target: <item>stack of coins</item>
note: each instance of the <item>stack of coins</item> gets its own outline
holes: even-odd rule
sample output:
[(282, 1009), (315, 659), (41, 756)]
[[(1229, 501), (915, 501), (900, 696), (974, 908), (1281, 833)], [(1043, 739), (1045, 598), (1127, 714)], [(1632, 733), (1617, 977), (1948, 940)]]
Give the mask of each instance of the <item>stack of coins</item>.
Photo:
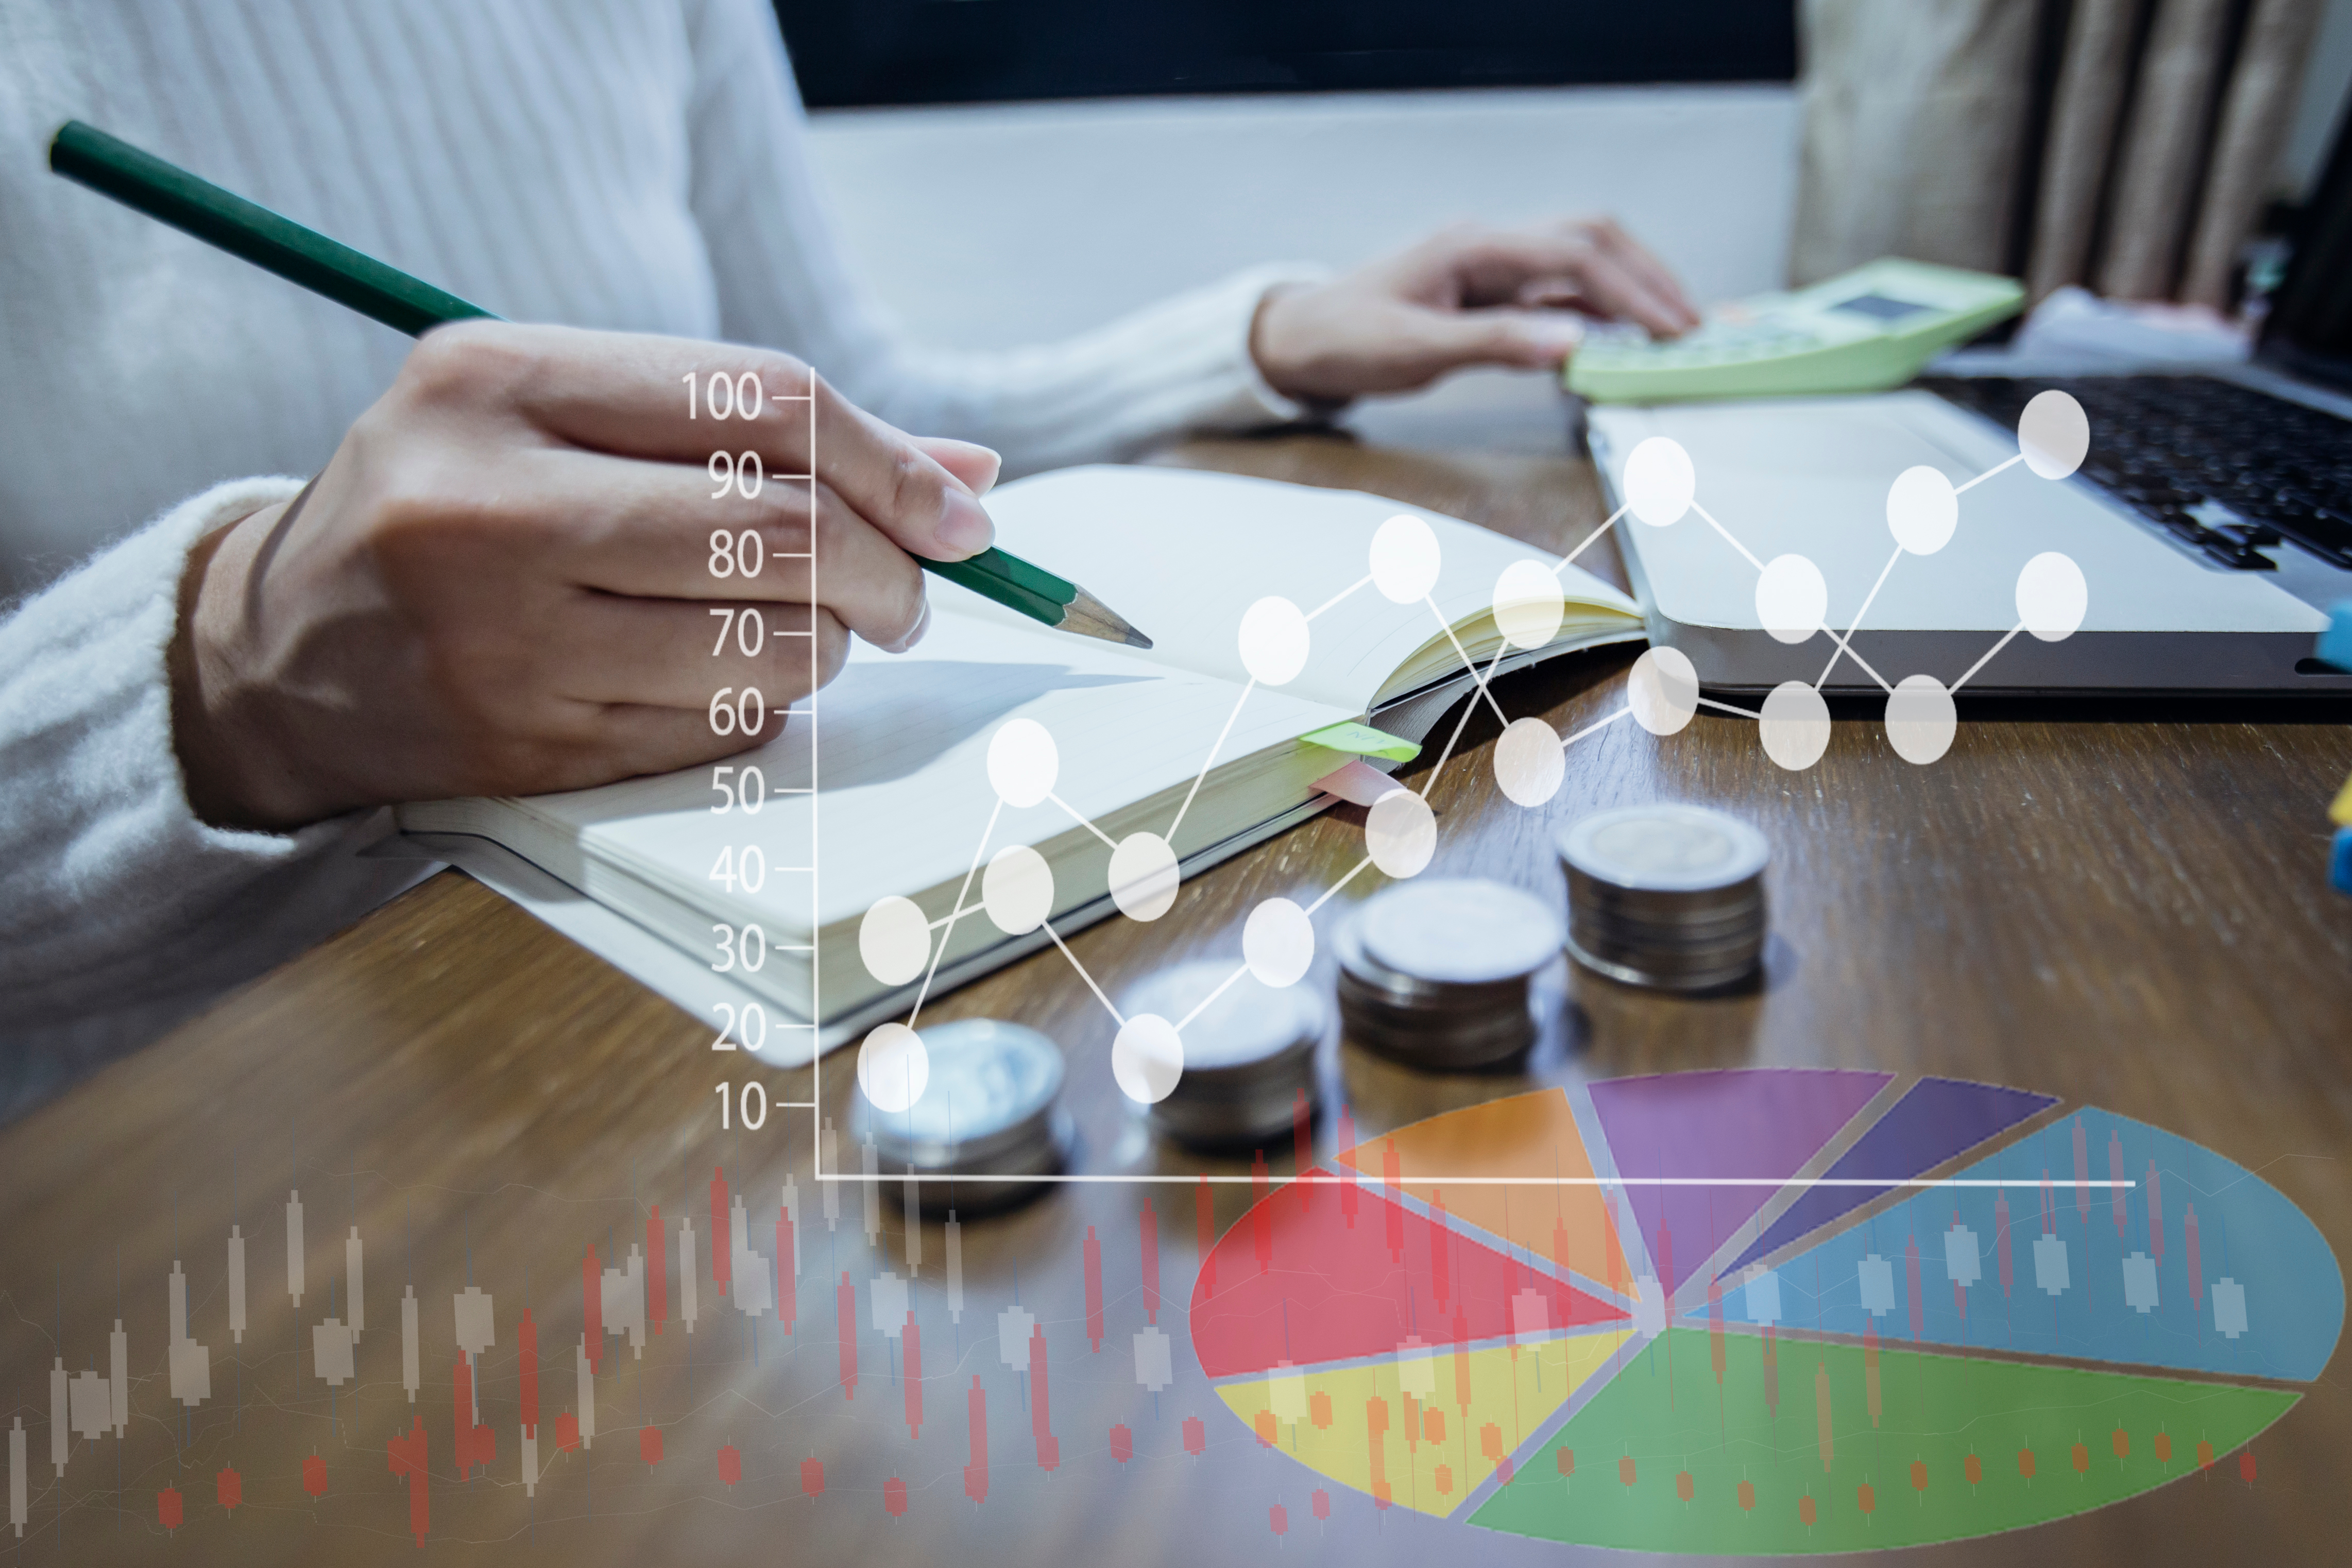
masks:
[(928, 1080), (915, 1102), (902, 1112), (880, 1112), (860, 1093), (855, 1095), (849, 1131), (855, 1142), (873, 1142), (882, 1171), (919, 1177), (918, 1205), (925, 1212), (956, 1209), (966, 1213), (1003, 1206), (1043, 1194), (1051, 1184), (989, 1179), (1001, 1176), (1049, 1174), (1063, 1169), (1072, 1142), (1072, 1123), (1058, 1101), (1066, 1073), (1061, 1052), (1052, 1040), (1033, 1028), (995, 1020), (968, 1018), (918, 1031), (928, 1056)]
[(1559, 835), (1557, 847), (1567, 873), (1570, 899), (1569, 950), (1580, 963), (1621, 982), (1677, 991), (1702, 991), (1738, 981), (1757, 969), (1766, 936), (1767, 912), (1762, 878), (1769, 847), (1754, 826), (1705, 807), (1651, 804), (1606, 811), (1582, 818)]
[(1145, 1111), (1155, 1129), (1183, 1143), (1204, 1149), (1259, 1145), (1289, 1131), (1302, 1090), (1312, 1107), (1318, 1099), (1314, 1072), (1316, 1048), (1327, 1031), (1328, 1014), (1321, 997), (1302, 984), (1274, 990), (1246, 973), (1218, 994), (1234, 971), (1230, 961), (1186, 963), (1160, 972), (1135, 988), (1122, 1002), (1126, 1017), (1153, 1013), (1174, 1023), (1218, 993), (1181, 1031), (1184, 1068), (1172, 1091)]
[(1559, 921), (1549, 907), (1528, 892), (1487, 880), (1426, 879), (1394, 885), (1371, 898), (1337, 934), (1333, 944), (1340, 967), (1337, 998), (1349, 1040), (1413, 1066), (1443, 1070), (1488, 1067), (1528, 1047), (1539, 1031), (1536, 979), (1558, 962), (1563, 938)]

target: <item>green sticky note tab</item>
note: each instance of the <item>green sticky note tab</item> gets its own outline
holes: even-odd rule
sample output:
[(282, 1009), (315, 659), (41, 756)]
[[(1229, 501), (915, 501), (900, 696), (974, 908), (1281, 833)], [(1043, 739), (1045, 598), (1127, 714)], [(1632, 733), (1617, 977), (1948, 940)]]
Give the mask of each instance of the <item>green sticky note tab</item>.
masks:
[(1301, 737), (1307, 742), (1341, 752), (1381, 758), (1399, 763), (1410, 762), (1418, 755), (1421, 746), (1359, 722), (1348, 721), (1324, 728)]

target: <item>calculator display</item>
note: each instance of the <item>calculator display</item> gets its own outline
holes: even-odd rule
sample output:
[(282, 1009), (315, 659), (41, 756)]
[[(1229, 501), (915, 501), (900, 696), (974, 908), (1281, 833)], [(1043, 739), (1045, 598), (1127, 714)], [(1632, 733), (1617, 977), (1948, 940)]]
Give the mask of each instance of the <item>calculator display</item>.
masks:
[(1926, 305), (1896, 299), (1876, 292), (1871, 292), (1855, 296), (1836, 304), (1830, 309), (1851, 312), (1884, 321), (1895, 321), (1930, 309)]

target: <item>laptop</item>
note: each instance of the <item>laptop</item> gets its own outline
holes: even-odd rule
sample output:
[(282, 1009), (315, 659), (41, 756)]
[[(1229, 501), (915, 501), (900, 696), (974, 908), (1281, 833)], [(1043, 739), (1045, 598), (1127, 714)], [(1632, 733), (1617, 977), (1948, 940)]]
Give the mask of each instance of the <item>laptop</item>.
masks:
[[(1817, 566), (1827, 587), (1826, 623), (1888, 684), (1919, 673), (1974, 693), (2352, 693), (2352, 674), (2319, 662), (2312, 651), (2329, 606), (2352, 599), (2352, 120), (2347, 120), (2250, 363), (2222, 368), (2083, 366), (1990, 354), (1952, 356), (1990, 373), (1931, 374), (1899, 391), (1864, 395), (1592, 407), (1587, 439), (1617, 505), (1627, 456), (1645, 437), (1668, 436), (1689, 454), (1698, 506), (1669, 526), (1647, 527), (1629, 511), (1617, 528), (1652, 642), (1681, 650), (1711, 692), (1759, 694), (1797, 679), (1833, 695), (1875, 692), (1879, 684), (1822, 632), (1793, 645), (1767, 630), (1756, 601), (1761, 564), (1795, 552)], [(1916, 464), (1936, 468), (1959, 489), (1958, 527), (1933, 554), (1899, 551), (1886, 518), (1892, 481)], [(2053, 388), (2072, 395), (2086, 416), (2091, 439), (2080, 468), (2056, 480), (2019, 461), (2018, 418), (2031, 398)], [(2079, 628), (2058, 641), (2020, 634), (2019, 578), (2029, 560), (2053, 551), (2080, 569), (2088, 600)]]

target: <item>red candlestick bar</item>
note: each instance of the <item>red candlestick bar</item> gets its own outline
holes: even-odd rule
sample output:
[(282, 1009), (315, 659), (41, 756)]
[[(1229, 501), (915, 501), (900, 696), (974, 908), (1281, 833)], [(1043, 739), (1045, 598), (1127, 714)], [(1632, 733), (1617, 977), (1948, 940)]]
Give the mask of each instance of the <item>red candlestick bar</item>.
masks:
[(909, 1309), (904, 1331), (906, 1363), (904, 1380), (906, 1417), (911, 1438), (919, 1438), (923, 1417), (921, 1356), (919, 1331), (915, 1311)]
[(1269, 1206), (1265, 1202), (1268, 1191), (1268, 1168), (1262, 1148), (1254, 1152), (1252, 1171), (1253, 1222), (1255, 1250), (1261, 1275), (1269, 1271), (1273, 1254)]
[(1058, 1442), (1050, 1428), (1046, 1345), (1040, 1324), (1033, 1327), (1029, 1357), (1032, 1424), (1039, 1468), (1049, 1472), (1058, 1468)]
[(853, 1399), (857, 1373), (855, 1291), (848, 1273), (844, 1270), (836, 1294), (837, 1325), (839, 1353), (839, 1379), (845, 1399)]
[(1311, 1112), (1305, 1090), (1301, 1088), (1296, 1094), (1294, 1108), (1294, 1174), (1299, 1185), (1300, 1205), (1303, 1213), (1311, 1204), (1314, 1166)]
[(1447, 1260), (1448, 1232), (1444, 1223), (1446, 1212), (1440, 1190), (1433, 1188), (1428, 1226), (1432, 1297), (1441, 1308), (1447, 1302), (1449, 1296)]
[(1389, 1201), (1386, 1205), (1386, 1241), (1393, 1260), (1402, 1263), (1404, 1247), (1403, 1240), (1401, 1162), (1391, 1140), (1385, 1141), (1382, 1158), (1382, 1180)]
[(1213, 1256), (1214, 1238), (1214, 1218), (1212, 1191), (1204, 1176), (1196, 1188), (1196, 1239), (1198, 1259), (1197, 1289), (1203, 1299), (1214, 1294), (1214, 1270)]
[(963, 1471), (966, 1496), (976, 1504), (984, 1501), (989, 1489), (986, 1415), (986, 1399), (980, 1376), (975, 1373), (968, 1396), (969, 1437), (971, 1458)]
[(453, 1373), (453, 1456), (457, 1475), (462, 1479), (469, 1475), (474, 1464), (472, 1449), (472, 1379), (467, 1361), (462, 1354), (456, 1361)]
[(1147, 1195), (1139, 1214), (1141, 1280), (1148, 1323), (1156, 1324), (1156, 1315), (1160, 1300), (1160, 1262), (1156, 1215), (1152, 1205)]
[[(1352, 1173), (1342, 1172), (1339, 1199), (1341, 1215), (1346, 1228), (1352, 1229), (1358, 1213), (1359, 1198), (1357, 1179)], [(1344, 1105), (1339, 1111), (1338, 1135), (1339, 1150), (1352, 1152), (1357, 1142), (1352, 1118)]]
[(1082, 1247), (1086, 1313), (1086, 1329), (1093, 1353), (1099, 1353), (1105, 1333), (1101, 1256), (1101, 1248), (1093, 1226), (1088, 1226)]
[(710, 1246), (712, 1278), (723, 1293), (731, 1282), (731, 1235), (728, 1209), (728, 1194), (722, 1168), (715, 1166), (709, 1192), (711, 1219)]
[(405, 1436), (395, 1436), (387, 1441), (388, 1468), (393, 1475), (406, 1478), (409, 1489), (410, 1526), (420, 1548), (429, 1529), (428, 1446), (422, 1413), (416, 1416), (411, 1433)]

